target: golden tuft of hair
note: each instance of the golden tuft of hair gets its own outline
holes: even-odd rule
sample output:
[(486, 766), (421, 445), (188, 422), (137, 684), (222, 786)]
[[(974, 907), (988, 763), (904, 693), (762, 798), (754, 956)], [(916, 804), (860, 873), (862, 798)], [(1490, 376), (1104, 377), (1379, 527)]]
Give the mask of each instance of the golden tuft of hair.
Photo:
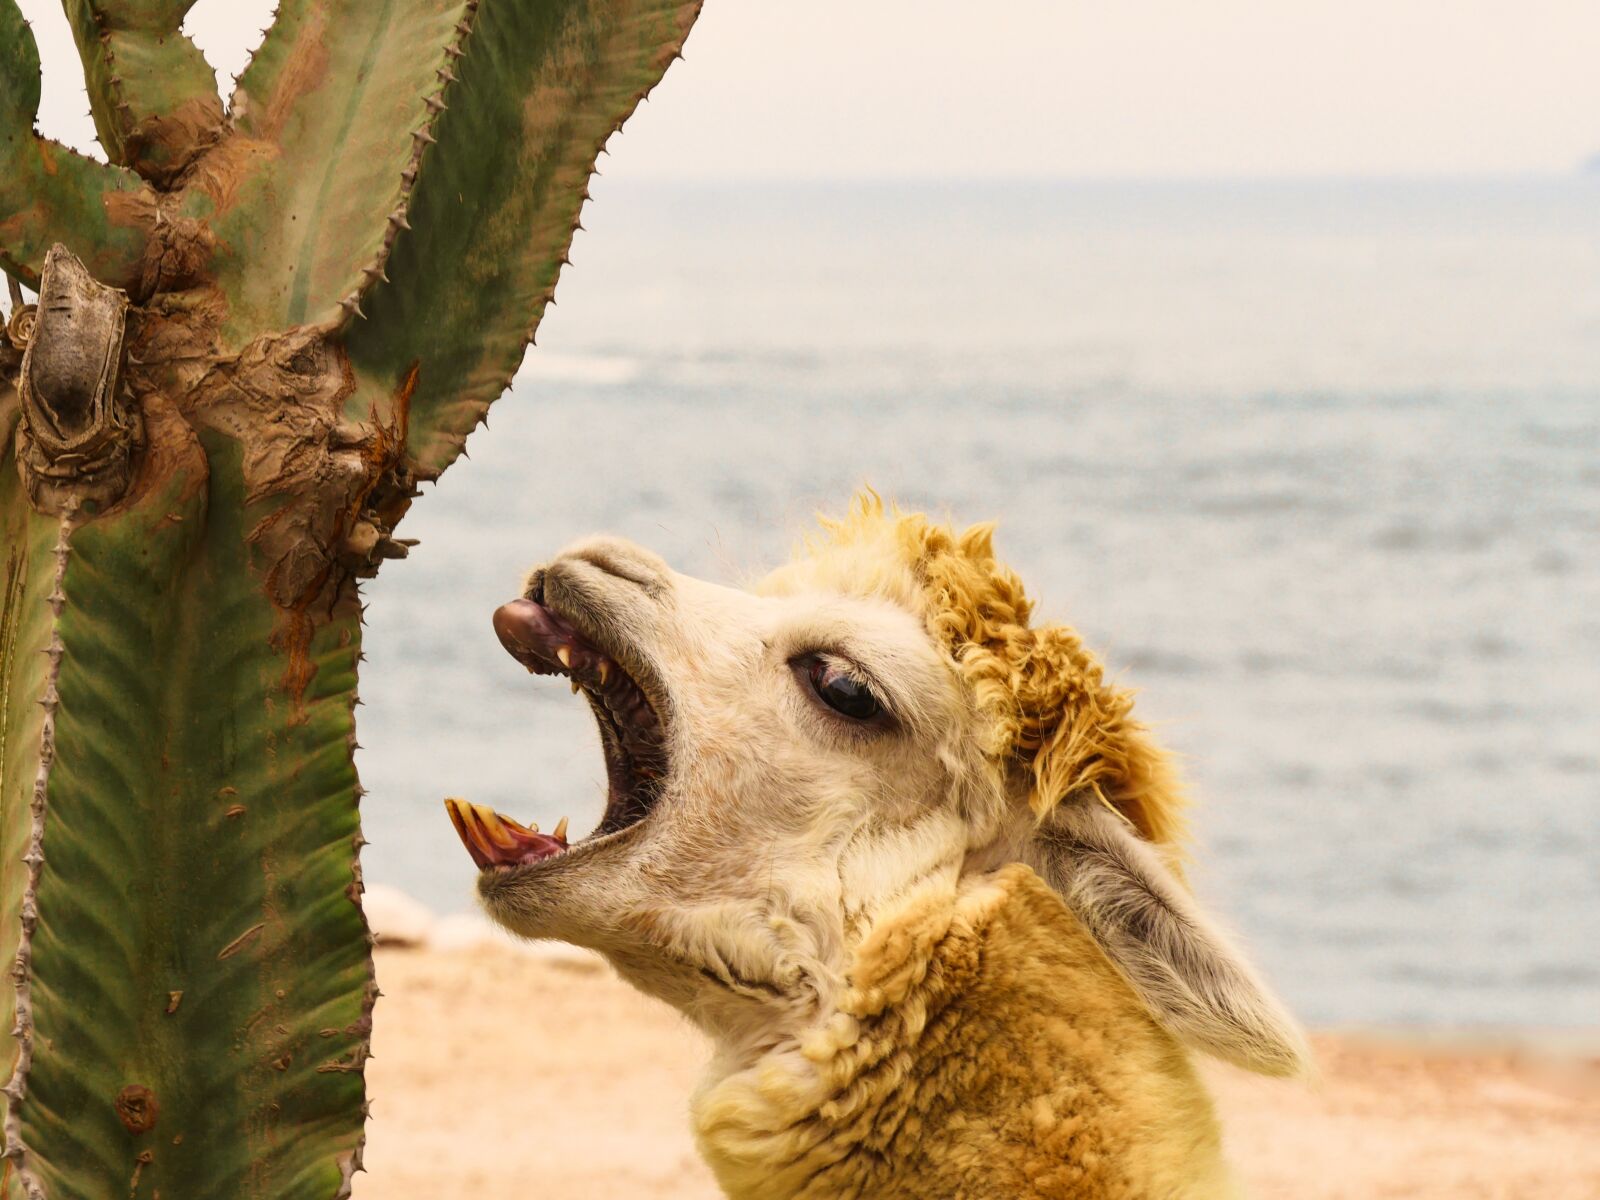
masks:
[(977, 524), (959, 532), (920, 513), (902, 512), (869, 489), (857, 495), (843, 519), (819, 518), (824, 537), (807, 541), (809, 551), (854, 560), (853, 581), (873, 589), (893, 591), (890, 580), (910, 568), (930, 632), (950, 652), (990, 731), (985, 751), (998, 763), (1011, 759), (1026, 767), (1031, 779), (1029, 803), (1041, 822), (1065, 798), (1090, 795), (1124, 816), (1143, 837), (1174, 853), (1185, 836), (1183, 793), (1171, 759), (1132, 715), (1133, 693), (1106, 681), (1104, 667), (1068, 625), (1030, 625), (1034, 606), (1017, 574), (994, 556), (992, 524)]

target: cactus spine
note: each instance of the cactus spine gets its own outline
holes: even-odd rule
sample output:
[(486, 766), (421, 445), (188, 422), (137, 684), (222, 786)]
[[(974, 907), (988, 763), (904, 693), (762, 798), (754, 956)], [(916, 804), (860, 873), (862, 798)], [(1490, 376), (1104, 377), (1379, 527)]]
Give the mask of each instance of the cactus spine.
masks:
[(600, 148), (676, 58), (699, 9), (697, 0), (286, 0), (225, 109), (182, 22), (192, 0), (63, 0), (84, 64), (104, 165), (38, 136), (38, 50), (13, 0), (0, 0), (0, 269), (39, 294), (0, 338), (0, 670), (0, 943), (5, 1137), (0, 1196), (25, 1200), (347, 1196), (360, 1162), (373, 982), (361, 894), (353, 713), (361, 638), (358, 581), (407, 548), (394, 529), (424, 481), (438, 477), (511, 379), (553, 293)]

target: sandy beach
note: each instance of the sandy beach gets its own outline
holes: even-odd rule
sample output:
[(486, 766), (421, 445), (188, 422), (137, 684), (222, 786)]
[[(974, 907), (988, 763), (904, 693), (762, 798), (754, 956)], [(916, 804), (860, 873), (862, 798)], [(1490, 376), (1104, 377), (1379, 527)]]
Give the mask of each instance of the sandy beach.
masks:
[[(687, 1127), (686, 1102), (705, 1057), (705, 1043), (676, 1013), (633, 992), (597, 960), (560, 947), (532, 948), (459, 935), (418, 947), (381, 946), (376, 959), (380, 988), (369, 1077), (373, 1106), (364, 1174), (355, 1185), (356, 1200), (617, 1200), (715, 1200), (720, 1195), (694, 1149)], [(1234, 1160), (1259, 1200), (1593, 1200), (1600, 1195), (1600, 1061), (1594, 1038), (1538, 1050), (1417, 1044), (1369, 1035), (1322, 1034), (1315, 1037), (1322, 1077), (1315, 1085), (1278, 1083), (1208, 1066)]]

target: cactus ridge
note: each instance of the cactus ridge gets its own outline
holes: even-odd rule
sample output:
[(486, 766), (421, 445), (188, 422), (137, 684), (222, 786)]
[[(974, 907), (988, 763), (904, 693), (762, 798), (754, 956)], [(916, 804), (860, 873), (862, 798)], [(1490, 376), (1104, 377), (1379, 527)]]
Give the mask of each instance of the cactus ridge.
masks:
[[(4, 1156), (11, 1160), (16, 1181), (27, 1200), (45, 1200), (45, 1192), (29, 1163), (27, 1147), (21, 1135), (20, 1110), (26, 1095), (34, 1048), (32, 980), (32, 943), (38, 920), (38, 890), (44, 862), (44, 840), (49, 783), (55, 756), (55, 724), (59, 699), (58, 682), (63, 652), (59, 621), (75, 511), (69, 510), (58, 519), (55, 543), (47, 559), (51, 586), (44, 603), (49, 612), (47, 644), (42, 653), (47, 662), (36, 704), (40, 712), (35, 757), (36, 766), (29, 795), (25, 852), (20, 856), (26, 870), (16, 922), (17, 940), (13, 960), (14, 1006), (11, 1033), (16, 1051), (10, 1076), (2, 1091), (6, 1099)], [(15, 619), (16, 592), (23, 579), (19, 571), (8, 583), (7, 617)], [(15, 648), (8, 638), (0, 638), (10, 657)], [(0, 722), (10, 715), (2, 710), (10, 706), (0, 704)], [(0, 759), (0, 787), (4, 778), (4, 762)]]
[(445, 46), (435, 75), (439, 90), (424, 102), (427, 115), (422, 125), (411, 134), (412, 143), (410, 156), (400, 175), (399, 200), (386, 219), (384, 232), (378, 250), (371, 260), (359, 268), (355, 287), (338, 302), (343, 318), (335, 327), (343, 327), (352, 319), (366, 317), (360, 306), (361, 296), (378, 282), (391, 282), (384, 268), (398, 235), (412, 228), (407, 216), (410, 200), (428, 148), (438, 142), (434, 130), (440, 116), (448, 107), (446, 99), (450, 86), (459, 80), (453, 69), (465, 53), (480, 0), (465, 0), (461, 18), (453, 28), (453, 37)]

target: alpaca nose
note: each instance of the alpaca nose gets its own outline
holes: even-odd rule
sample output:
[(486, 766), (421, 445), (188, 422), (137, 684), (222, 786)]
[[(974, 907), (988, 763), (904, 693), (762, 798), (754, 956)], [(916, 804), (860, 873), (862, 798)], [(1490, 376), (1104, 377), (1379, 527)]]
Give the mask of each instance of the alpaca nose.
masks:
[(582, 561), (612, 576), (634, 583), (654, 597), (668, 587), (672, 572), (666, 562), (652, 552), (626, 539), (608, 536), (589, 539), (565, 550), (560, 557)]

